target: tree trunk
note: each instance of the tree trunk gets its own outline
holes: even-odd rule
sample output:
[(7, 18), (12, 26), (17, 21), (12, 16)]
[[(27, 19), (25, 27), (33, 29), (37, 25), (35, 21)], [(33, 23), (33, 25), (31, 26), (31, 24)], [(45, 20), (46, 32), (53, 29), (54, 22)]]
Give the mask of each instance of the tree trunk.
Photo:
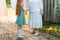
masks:
[(55, 20), (54, 8), (54, 2), (56, 1), (52, 0), (44, 0), (44, 21), (50, 21), (54, 22)]

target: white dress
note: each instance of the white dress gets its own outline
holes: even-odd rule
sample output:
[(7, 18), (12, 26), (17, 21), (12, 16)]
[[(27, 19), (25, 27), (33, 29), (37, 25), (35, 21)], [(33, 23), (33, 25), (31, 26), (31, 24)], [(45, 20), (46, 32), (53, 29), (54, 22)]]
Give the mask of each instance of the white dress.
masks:
[(7, 16), (7, 11), (6, 0), (0, 0), (0, 16)]
[(16, 9), (17, 0), (11, 0), (11, 6), (13, 10), (17, 10)]
[(36, 0), (38, 1), (34, 0), (28, 0), (28, 8), (30, 8), (29, 12), (30, 10), (29, 17), (28, 26), (31, 28), (42, 28), (42, 14), (41, 10), (43, 10), (43, 5), (42, 0)]

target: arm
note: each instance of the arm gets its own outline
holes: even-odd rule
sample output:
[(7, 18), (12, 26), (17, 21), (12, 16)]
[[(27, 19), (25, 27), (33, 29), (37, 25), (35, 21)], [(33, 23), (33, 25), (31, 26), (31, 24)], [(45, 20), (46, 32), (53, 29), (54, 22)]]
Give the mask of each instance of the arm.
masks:
[(27, 15), (27, 0), (23, 0), (23, 6), (24, 4), (23, 8), (26, 15)]
[(39, 0), (39, 3), (40, 9), (43, 9), (43, 0)]
[(28, 1), (30, 0), (27, 0), (26, 2), (26, 6), (27, 10), (30, 10), (29, 3)]
[(43, 0), (39, 0), (39, 3), (40, 11), (43, 15)]
[(23, 6), (24, 4), (23, 9), (26, 10), (27, 10), (26, 4), (27, 6), (27, 0), (23, 0)]

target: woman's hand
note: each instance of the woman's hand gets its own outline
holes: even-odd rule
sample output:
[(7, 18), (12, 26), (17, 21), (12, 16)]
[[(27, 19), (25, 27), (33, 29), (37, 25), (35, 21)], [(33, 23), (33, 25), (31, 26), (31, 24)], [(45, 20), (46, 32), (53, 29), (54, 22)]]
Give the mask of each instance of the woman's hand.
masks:
[(24, 12), (27, 16), (27, 8), (23, 7)]
[(43, 16), (43, 9), (40, 9), (40, 12)]
[(30, 8), (27, 8), (27, 10), (30, 10)]

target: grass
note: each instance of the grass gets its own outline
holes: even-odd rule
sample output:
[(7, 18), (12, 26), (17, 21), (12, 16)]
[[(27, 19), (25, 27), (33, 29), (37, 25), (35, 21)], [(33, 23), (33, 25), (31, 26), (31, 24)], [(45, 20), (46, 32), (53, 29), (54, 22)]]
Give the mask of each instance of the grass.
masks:
[(22, 38), (18, 38), (17, 40), (24, 40)]
[(60, 23), (56, 23), (48, 22), (44, 22), (43, 28), (39, 30), (42, 32), (45, 32), (58, 38), (60, 38), (60, 31), (59, 33), (60, 27)]
[[(57, 31), (60, 30), (60, 23), (56, 23), (48, 22), (44, 22), (42, 30), (41, 28), (40, 31), (45, 32), (49, 34), (57, 37), (58, 38), (60, 38), (60, 33)], [(9, 4), (7, 4), (7, 7), (10, 8), (12, 6)], [(19, 39), (17, 40), (24, 40), (21, 38)], [(28, 18), (28, 17), (27, 16), (27, 18)]]
[(60, 23), (56, 23), (50, 22), (44, 22), (43, 26), (46, 27), (51, 27), (51, 26), (60, 28)]
[(6, 0), (7, 7), (10, 8), (11, 7), (11, 3), (10, 0)]
[(6, 5), (8, 6), (6, 7), (11, 8), (11, 5), (9, 4)]

